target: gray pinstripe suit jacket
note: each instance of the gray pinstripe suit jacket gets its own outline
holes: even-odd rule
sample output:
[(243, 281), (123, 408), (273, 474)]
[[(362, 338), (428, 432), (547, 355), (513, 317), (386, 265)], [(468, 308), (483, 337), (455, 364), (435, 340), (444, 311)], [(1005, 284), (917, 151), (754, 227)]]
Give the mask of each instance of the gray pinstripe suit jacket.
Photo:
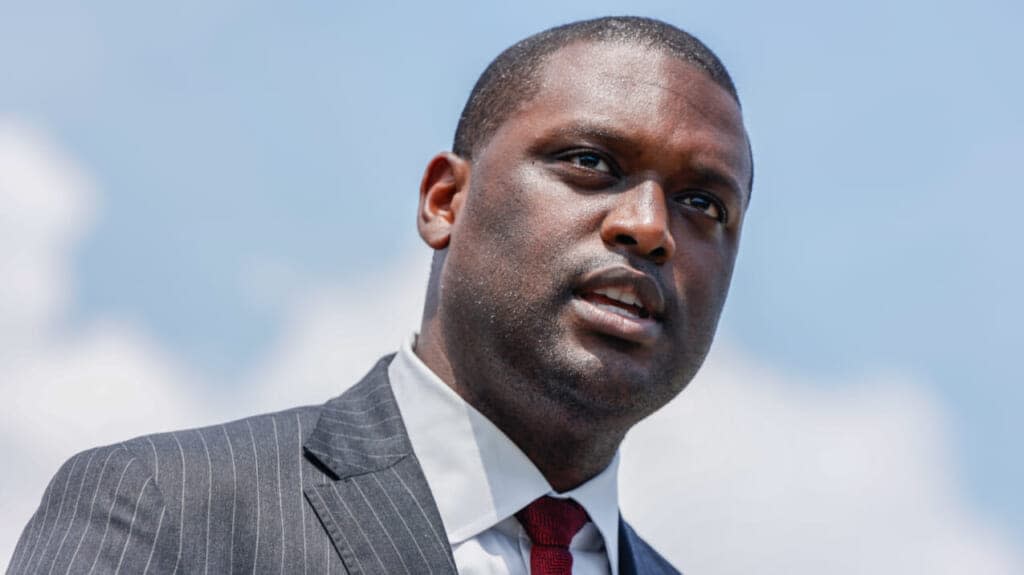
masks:
[[(453, 574), (455, 567), (440, 517), (407, 436), (388, 381), (386, 356), (357, 385), (322, 406), (302, 407), (211, 427), (152, 435), (78, 453), (61, 467), (46, 490), (41, 505), (24, 530), (9, 566), (8, 573), (205, 573), (246, 573)], [(678, 573), (620, 520), (620, 573)]]

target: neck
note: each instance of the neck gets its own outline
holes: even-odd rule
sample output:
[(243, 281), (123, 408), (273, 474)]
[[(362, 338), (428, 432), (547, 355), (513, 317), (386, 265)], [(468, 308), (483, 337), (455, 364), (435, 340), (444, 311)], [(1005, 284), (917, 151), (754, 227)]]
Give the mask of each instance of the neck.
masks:
[(425, 321), (415, 347), (416, 354), (444, 382), (507, 435), (538, 468), (552, 487), (559, 492), (569, 491), (597, 475), (611, 463), (629, 425), (612, 418), (597, 417), (565, 401), (536, 392), (536, 383), (517, 376), (513, 368), (498, 368), (482, 369), (453, 363), (443, 339)]
[(625, 434), (595, 433), (573, 424), (572, 419), (552, 414), (546, 415), (540, 411), (535, 412), (536, 417), (527, 419), (521, 415), (509, 414), (494, 410), (481, 412), (498, 426), (530, 459), (537, 467), (551, 486), (558, 492), (566, 492), (588, 481), (603, 471), (612, 461)]

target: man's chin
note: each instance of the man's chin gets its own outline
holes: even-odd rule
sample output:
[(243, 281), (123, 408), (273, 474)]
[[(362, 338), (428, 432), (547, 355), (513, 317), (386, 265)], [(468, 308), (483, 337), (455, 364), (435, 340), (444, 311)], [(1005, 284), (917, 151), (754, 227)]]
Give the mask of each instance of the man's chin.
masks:
[(676, 369), (658, 361), (652, 349), (612, 338), (599, 337), (582, 340), (559, 353), (560, 365), (555, 371), (564, 374), (561, 393), (581, 405), (588, 405), (598, 411), (606, 411), (610, 415), (614, 414), (625, 415), (637, 411), (648, 412), (653, 404), (659, 407), (677, 394), (684, 386), (675, 384), (669, 375)]

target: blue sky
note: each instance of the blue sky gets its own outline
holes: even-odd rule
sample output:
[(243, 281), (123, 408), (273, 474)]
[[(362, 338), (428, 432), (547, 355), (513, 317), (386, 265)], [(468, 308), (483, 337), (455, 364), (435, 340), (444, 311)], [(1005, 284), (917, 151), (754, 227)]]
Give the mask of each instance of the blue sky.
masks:
[(69, 330), (109, 316), (141, 324), (169, 352), (229, 390), (279, 340), (288, 303), (305, 285), (354, 281), (388, 269), (410, 252), (424, 255), (413, 230), (418, 179), (429, 155), (448, 147), (458, 112), (477, 75), (497, 52), (525, 35), (568, 20), (625, 11), (662, 18), (697, 34), (723, 57), (738, 85), (754, 147), (757, 182), (720, 340), (779, 369), (824, 386), (856, 386), (861, 375), (885, 370), (908, 374), (935, 395), (949, 417), (957, 480), (984, 517), (1024, 541), (1024, 458), (1020, 458), (1024, 380), (1018, 368), (1024, 318), (1022, 192), (1017, 173), (1024, 144), (1024, 79), (1020, 72), (1022, 6), (1008, 2), (863, 2), (838, 5), (816, 2), (597, 2), (582, 3), (445, 3), (356, 5), (180, 2), (161, 7), (135, 4), (8, 3), (0, 9), (0, 113), (40, 126), (88, 171), (100, 193), (96, 221), (73, 251)]

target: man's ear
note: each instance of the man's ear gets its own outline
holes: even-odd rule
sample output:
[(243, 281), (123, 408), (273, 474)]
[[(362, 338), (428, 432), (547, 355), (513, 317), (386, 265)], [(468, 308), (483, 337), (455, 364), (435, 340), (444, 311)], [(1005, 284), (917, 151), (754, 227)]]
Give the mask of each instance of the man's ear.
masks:
[(430, 247), (436, 250), (444, 249), (448, 246), (452, 230), (468, 190), (470, 174), (470, 163), (453, 153), (445, 152), (433, 157), (426, 167), (421, 183), (417, 223), (420, 236)]

